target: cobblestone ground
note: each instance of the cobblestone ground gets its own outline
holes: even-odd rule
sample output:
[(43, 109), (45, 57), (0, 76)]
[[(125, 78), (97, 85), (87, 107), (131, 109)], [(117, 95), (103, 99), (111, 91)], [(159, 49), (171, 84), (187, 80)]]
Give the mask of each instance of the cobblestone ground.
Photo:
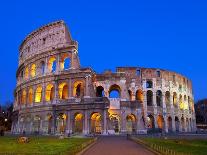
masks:
[(100, 137), (96, 143), (95, 145), (94, 145), (85, 152), (84, 155), (153, 155), (153, 153), (149, 151), (140, 145), (133, 142), (134, 141), (128, 140), (125, 138), (127, 137), (113, 136), (106, 137), (108, 136), (104, 137)]

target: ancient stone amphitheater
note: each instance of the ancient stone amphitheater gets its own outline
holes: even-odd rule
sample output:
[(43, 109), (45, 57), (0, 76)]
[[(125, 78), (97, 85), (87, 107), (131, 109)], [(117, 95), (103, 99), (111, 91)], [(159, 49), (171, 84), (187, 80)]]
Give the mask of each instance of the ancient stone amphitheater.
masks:
[(191, 81), (185, 77), (177, 73), (161, 69), (146, 68), (138, 67), (117, 67), (116, 72), (106, 71), (101, 74), (96, 73), (92, 68), (84, 68), (80, 66), (78, 54), (78, 43), (73, 40), (64, 22), (65, 21), (57, 21), (42, 27), (28, 35), (22, 43), (19, 50), (19, 62), (16, 74), (17, 80), (17, 85), (15, 91), (15, 98), (12, 129), (12, 133), (45, 134), (121, 134), (129, 133), (142, 134), (153, 132), (163, 132), (167, 133), (174, 132), (194, 132), (196, 129), (195, 120), (194, 105)]

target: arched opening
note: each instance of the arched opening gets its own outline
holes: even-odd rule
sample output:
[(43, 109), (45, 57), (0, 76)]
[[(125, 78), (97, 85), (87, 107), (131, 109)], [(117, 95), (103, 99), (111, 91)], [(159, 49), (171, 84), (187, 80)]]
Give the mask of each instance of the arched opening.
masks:
[(55, 57), (51, 57), (48, 62), (48, 71), (51, 72), (55, 72), (56, 70), (56, 58)]
[(61, 134), (65, 133), (66, 127), (66, 123), (67, 115), (63, 113), (60, 113), (57, 118), (57, 132), (59, 133), (63, 133)]
[(41, 74), (44, 75), (45, 71), (45, 62), (43, 60), (41, 63)]
[(35, 77), (36, 75), (36, 65), (34, 64), (32, 64), (31, 68), (31, 72), (30, 73), (31, 77)]
[(75, 114), (74, 125), (74, 133), (82, 133), (83, 131), (83, 115), (81, 113), (77, 113)]
[(25, 79), (28, 79), (29, 77), (29, 69), (30, 68), (26, 67), (25, 72)]
[(138, 102), (143, 103), (144, 98), (143, 93), (141, 89), (140, 89), (136, 91), (136, 99)]
[(96, 86), (96, 97), (104, 97), (104, 88), (102, 86), (98, 86), (97, 88)]
[(28, 98), (29, 104), (32, 104), (33, 102), (33, 89), (31, 87), (29, 90), (29, 97)]
[(132, 91), (130, 90), (128, 90), (129, 100), (132, 101)]
[(146, 88), (153, 88), (153, 82), (151, 80), (147, 80), (146, 83)]
[(185, 94), (184, 96), (183, 109), (186, 110), (188, 109), (188, 105), (187, 96)]
[(157, 106), (162, 106), (162, 93), (159, 89), (156, 93), (156, 98)]
[(165, 101), (167, 106), (171, 105), (170, 104), (170, 92), (168, 91), (166, 91), (165, 96)]
[(60, 84), (59, 85), (59, 98), (62, 99), (68, 99), (69, 93), (68, 86), (65, 82)]
[(52, 119), (53, 119), (51, 114), (48, 114), (46, 120), (47, 118), (48, 123), (47, 132), (47, 134), (51, 134), (52, 132)]
[(176, 132), (179, 132), (179, 119), (176, 115), (175, 120), (175, 124)]
[(154, 117), (150, 114), (149, 116), (148, 114), (147, 121), (147, 125), (148, 129), (154, 129), (155, 128), (154, 121)]
[(170, 117), (168, 117), (168, 132), (172, 132), (172, 118)]
[(152, 106), (153, 104), (153, 92), (150, 90), (148, 90), (147, 93), (147, 106)]
[(121, 88), (117, 85), (115, 84), (111, 86), (109, 90), (109, 98), (120, 98), (121, 96)]
[(68, 53), (64, 53), (61, 57), (60, 66), (60, 70), (68, 70), (70, 67), (70, 59)]
[(120, 131), (120, 118), (117, 114), (113, 114), (111, 115), (110, 116), (110, 128), (113, 132), (114, 133), (119, 133)]
[(35, 102), (37, 103), (41, 102), (42, 98), (42, 87), (40, 86), (38, 86), (35, 92)]
[(177, 93), (175, 91), (173, 94), (173, 104), (176, 108), (177, 106)]
[(23, 90), (22, 93), (22, 104), (26, 104), (27, 100), (27, 94), (26, 90)]
[(40, 123), (41, 119), (40, 116), (37, 115), (34, 117), (33, 128), (35, 134), (39, 134), (40, 132)]
[(184, 109), (184, 105), (182, 97), (182, 95), (180, 95), (179, 98), (179, 106), (182, 111)]
[(163, 116), (159, 115), (158, 114), (157, 120), (157, 124), (159, 129), (162, 130), (164, 129), (164, 120)]
[(73, 92), (74, 97), (80, 98), (84, 96), (84, 91), (83, 82), (79, 81), (77, 81), (74, 83), (74, 87)]
[(45, 100), (48, 102), (53, 100), (54, 98), (54, 86), (52, 84), (48, 84), (46, 88)]
[(131, 114), (129, 114), (128, 116), (127, 114), (126, 121), (126, 128), (128, 133), (136, 133), (136, 119), (135, 115)]
[(184, 118), (182, 115), (181, 120), (181, 128), (183, 133), (185, 130), (185, 125), (184, 121), (185, 123)]
[(101, 134), (102, 128), (102, 119), (100, 113), (93, 113), (91, 116), (91, 133), (94, 133)]

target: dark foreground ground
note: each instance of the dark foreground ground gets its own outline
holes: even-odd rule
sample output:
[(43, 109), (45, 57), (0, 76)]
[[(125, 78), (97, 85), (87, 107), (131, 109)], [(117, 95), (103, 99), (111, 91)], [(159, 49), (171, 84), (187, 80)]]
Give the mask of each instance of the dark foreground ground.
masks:
[(153, 153), (149, 151), (142, 146), (130, 140), (127, 140), (126, 137), (122, 136), (107, 136), (105, 137), (100, 137), (98, 140), (95, 145), (94, 145), (85, 152), (84, 155), (153, 155)]

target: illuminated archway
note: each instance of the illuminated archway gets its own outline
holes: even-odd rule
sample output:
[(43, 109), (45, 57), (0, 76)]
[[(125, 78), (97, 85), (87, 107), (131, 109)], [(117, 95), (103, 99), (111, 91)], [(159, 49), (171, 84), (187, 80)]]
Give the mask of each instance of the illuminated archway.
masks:
[(56, 58), (54, 57), (50, 57), (49, 61), (48, 62), (48, 71), (51, 72), (55, 72), (56, 70)]
[(109, 90), (109, 98), (121, 98), (121, 90), (120, 86), (119, 86), (116, 84), (115, 84), (111, 86)]
[(65, 83), (61, 83), (59, 86), (59, 98), (62, 99), (68, 99), (69, 94), (68, 85), (64, 82)]
[(179, 98), (179, 106), (182, 111), (184, 108), (184, 103), (182, 97), (182, 95), (180, 95)]
[(77, 98), (82, 97), (84, 96), (84, 91), (83, 82), (81, 81), (77, 81), (74, 83), (73, 94), (74, 97), (79, 97)]
[(115, 114), (111, 114), (110, 117), (110, 129), (112, 129), (115, 133), (119, 133), (120, 131), (120, 119), (119, 115)]
[(82, 133), (83, 131), (83, 115), (80, 113), (76, 113), (74, 117), (75, 117), (74, 120), (74, 129), (73, 129), (75, 133)]
[(141, 89), (140, 89), (136, 91), (136, 99), (138, 102), (143, 103), (144, 98), (143, 93)]
[(29, 94), (28, 98), (29, 104), (32, 104), (33, 102), (33, 89), (31, 87), (29, 90)]
[(147, 120), (147, 128), (150, 129), (154, 129), (155, 128), (154, 121), (154, 117), (152, 115), (148, 115)]
[(175, 91), (173, 94), (173, 104), (176, 108), (177, 106), (177, 93)]
[(60, 67), (61, 70), (68, 70), (70, 67), (70, 59), (67, 53), (66, 53), (61, 56)]
[(60, 133), (65, 133), (66, 127), (66, 123), (67, 115), (63, 113), (60, 113), (57, 118), (57, 132)]
[(26, 90), (23, 90), (22, 93), (22, 104), (26, 104), (27, 100), (27, 94)]
[(48, 102), (53, 100), (54, 98), (54, 86), (52, 84), (48, 84), (46, 87), (45, 100)]
[(102, 128), (102, 121), (101, 114), (99, 113), (93, 113), (91, 116), (91, 133), (96, 133), (101, 134)]
[(163, 130), (164, 128), (164, 120), (163, 116), (159, 115), (158, 114), (157, 120), (157, 124), (159, 129)]
[(28, 79), (29, 77), (29, 68), (27, 66), (25, 69), (25, 79)]
[(128, 114), (130, 115), (127, 115), (126, 120), (126, 128), (128, 133), (136, 133), (136, 116), (132, 114)]
[(35, 92), (35, 101), (36, 103), (41, 102), (42, 98), (42, 87), (40, 86), (38, 86)]
[(36, 66), (37, 65), (33, 64), (31, 66), (31, 72), (30, 73), (31, 77), (35, 77), (36, 75)]

